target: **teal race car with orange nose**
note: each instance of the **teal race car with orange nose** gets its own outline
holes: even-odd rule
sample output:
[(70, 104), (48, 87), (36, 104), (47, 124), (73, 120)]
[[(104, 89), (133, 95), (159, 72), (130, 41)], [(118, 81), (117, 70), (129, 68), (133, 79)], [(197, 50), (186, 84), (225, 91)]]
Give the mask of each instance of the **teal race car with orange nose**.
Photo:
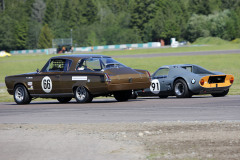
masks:
[(177, 65), (169, 65), (163, 66), (157, 69), (157, 71), (152, 74), (151, 79), (151, 85), (146, 89), (133, 92), (135, 97), (140, 96), (158, 96), (161, 98), (166, 98), (169, 96), (175, 96), (178, 98), (189, 98), (194, 95), (205, 94), (210, 94), (214, 97), (222, 97), (228, 94), (229, 90), (232, 85), (234, 81), (234, 76), (229, 74), (225, 74), (220, 72), (213, 72), (206, 69), (200, 66), (191, 64), (181, 64)]

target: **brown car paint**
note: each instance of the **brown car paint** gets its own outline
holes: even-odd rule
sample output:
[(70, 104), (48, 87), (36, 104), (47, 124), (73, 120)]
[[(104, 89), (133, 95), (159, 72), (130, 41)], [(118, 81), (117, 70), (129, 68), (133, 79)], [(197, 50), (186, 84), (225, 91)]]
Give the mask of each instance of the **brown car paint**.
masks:
[[(48, 98), (67, 97), (74, 97), (74, 90), (79, 86), (84, 86), (90, 93), (93, 97), (103, 95), (109, 95), (119, 91), (123, 91), (138, 90), (148, 88), (150, 85), (150, 78), (147, 71), (143, 70), (135, 70), (128, 67), (116, 68), (105, 69), (101, 71), (84, 70), (78, 71), (76, 68), (78, 64), (82, 59), (93, 58), (111, 58), (111, 57), (99, 55), (90, 55), (84, 54), (82, 55), (68, 55), (52, 57), (46, 64), (40, 72), (29, 73), (25, 74), (10, 76), (6, 77), (5, 81), (9, 94), (13, 95), (15, 86), (18, 84), (24, 85), (28, 92), (31, 97), (44, 97)], [(52, 59), (67, 60), (72, 63), (71, 64), (66, 71), (45, 72), (44, 71)], [(106, 73), (111, 80), (112, 81), (107, 81)], [(46, 88), (44, 92), (44, 87)], [(51, 88), (51, 90), (47, 89)], [(52, 83), (49, 82), (52, 81)]]

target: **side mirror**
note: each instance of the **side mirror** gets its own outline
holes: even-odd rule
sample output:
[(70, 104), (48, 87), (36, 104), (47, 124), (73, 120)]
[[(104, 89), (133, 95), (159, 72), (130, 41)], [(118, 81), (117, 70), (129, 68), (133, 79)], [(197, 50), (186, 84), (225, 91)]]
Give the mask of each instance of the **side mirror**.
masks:
[(38, 74), (40, 72), (38, 68), (36, 71)]

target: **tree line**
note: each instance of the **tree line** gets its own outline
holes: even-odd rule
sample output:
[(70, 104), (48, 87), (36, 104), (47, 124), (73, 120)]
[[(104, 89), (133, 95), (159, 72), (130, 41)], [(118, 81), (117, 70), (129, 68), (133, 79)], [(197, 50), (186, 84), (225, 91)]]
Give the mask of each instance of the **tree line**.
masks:
[(184, 40), (192, 42), (201, 37), (209, 37), (207, 36), (219, 37), (226, 40), (232, 40), (236, 38), (240, 38), (240, 0), (146, 0), (55, 0), (0, 0), (0, 50), (16, 50), (27, 49), (48, 48), (52, 48), (52, 39), (63, 38), (68, 38), (73, 37), (73, 46), (89, 46), (119, 44), (153, 42), (163, 39), (168, 44), (171, 37), (175, 37), (180, 41)]

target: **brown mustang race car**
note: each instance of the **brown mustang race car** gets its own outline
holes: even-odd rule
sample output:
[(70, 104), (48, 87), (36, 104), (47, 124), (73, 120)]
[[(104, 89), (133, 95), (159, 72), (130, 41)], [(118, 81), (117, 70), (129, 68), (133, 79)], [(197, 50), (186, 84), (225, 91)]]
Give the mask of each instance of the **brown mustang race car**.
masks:
[(70, 55), (58, 56), (50, 58), (41, 71), (37, 71), (37, 72), (11, 76), (6, 76), (5, 81), (9, 94), (13, 95), (14, 99), (17, 104), (29, 104), (33, 98), (56, 98), (61, 103), (66, 103), (75, 97), (76, 101), (80, 103), (92, 102), (93, 97), (102, 96), (108, 96), (113, 95), (117, 101), (127, 101), (131, 96), (133, 90), (139, 90), (147, 88), (150, 86), (150, 75), (148, 71), (144, 70), (136, 70), (128, 67), (107, 56), (85, 54), (87, 55)]

